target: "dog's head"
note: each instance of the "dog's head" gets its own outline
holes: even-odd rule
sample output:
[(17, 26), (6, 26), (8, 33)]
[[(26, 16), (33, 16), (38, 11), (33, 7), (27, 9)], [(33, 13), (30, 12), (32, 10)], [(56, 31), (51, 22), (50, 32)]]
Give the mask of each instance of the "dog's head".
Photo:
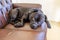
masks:
[(43, 18), (42, 15), (43, 17), (42, 11), (37, 9), (33, 9), (33, 10), (30, 15), (30, 19), (29, 17), (30, 21), (30, 25), (32, 29), (35, 29), (39, 27), (40, 25), (41, 27), (42, 22), (44, 22), (42, 18)]
[(30, 21), (30, 25), (32, 29), (37, 29), (39, 26), (38, 22), (39, 22), (41, 18), (40, 17), (39, 12), (38, 14), (38, 10), (34, 10), (30, 15), (30, 19), (29, 17)]

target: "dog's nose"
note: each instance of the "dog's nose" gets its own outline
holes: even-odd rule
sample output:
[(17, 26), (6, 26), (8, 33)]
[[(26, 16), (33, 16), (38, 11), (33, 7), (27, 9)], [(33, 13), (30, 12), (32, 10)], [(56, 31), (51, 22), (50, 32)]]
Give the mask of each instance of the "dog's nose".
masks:
[(34, 26), (31, 26), (32, 29), (35, 29)]
[(37, 26), (31, 25), (32, 30), (33, 29), (37, 29)]

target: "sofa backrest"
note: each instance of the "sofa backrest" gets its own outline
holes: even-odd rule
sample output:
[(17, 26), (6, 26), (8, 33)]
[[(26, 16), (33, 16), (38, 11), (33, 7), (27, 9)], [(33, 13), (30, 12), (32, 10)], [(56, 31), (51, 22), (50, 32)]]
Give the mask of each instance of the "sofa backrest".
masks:
[(8, 17), (8, 13), (10, 10), (12, 6), (11, 0), (0, 0), (0, 28), (1, 28), (7, 24)]
[(43, 7), (39, 4), (29, 3), (14, 3), (13, 7), (14, 5), (14, 9), (16, 7), (22, 7), (33, 8), (39, 8)]

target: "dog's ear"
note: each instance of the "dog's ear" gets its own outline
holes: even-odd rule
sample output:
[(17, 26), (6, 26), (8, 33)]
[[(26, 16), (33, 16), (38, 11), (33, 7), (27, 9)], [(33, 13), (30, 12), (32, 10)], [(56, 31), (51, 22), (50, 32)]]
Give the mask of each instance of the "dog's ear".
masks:
[(36, 9), (34, 9), (33, 12), (38, 12), (38, 10)]
[(48, 20), (47, 21), (47, 16), (45, 14), (45, 21), (47, 25), (48, 28), (51, 28), (51, 26)]

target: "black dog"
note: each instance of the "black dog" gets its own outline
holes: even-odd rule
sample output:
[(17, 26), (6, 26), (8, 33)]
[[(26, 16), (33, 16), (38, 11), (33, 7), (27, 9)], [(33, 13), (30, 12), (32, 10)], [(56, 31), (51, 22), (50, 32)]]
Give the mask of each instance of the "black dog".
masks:
[(46, 22), (49, 29), (50, 28), (51, 28), (50, 24), (47, 19), (46, 15), (44, 15), (42, 11), (40, 9), (36, 8), (26, 8), (20, 7), (22, 8), (16, 8), (11, 10), (9, 14), (10, 16), (10, 22), (8, 22), (12, 24), (16, 27), (23, 27), (26, 20), (29, 20), (30, 22), (30, 27), (33, 29), (35, 29), (42, 25), (43, 22)]

